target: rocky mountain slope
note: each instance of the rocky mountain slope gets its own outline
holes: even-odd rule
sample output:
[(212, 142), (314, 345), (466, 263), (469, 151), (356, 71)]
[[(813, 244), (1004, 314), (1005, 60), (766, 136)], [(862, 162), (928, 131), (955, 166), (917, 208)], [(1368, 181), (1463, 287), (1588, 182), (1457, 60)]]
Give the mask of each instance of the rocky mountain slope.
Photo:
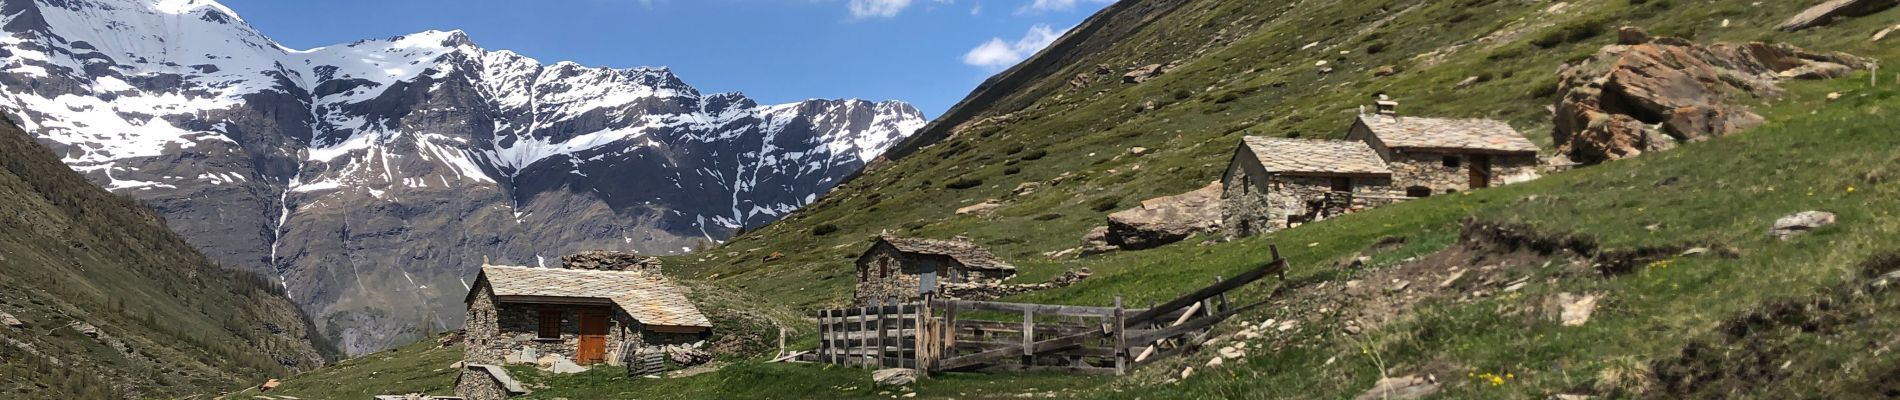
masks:
[(665, 68), (607, 69), (568, 63), (546, 64), (514, 52), (484, 50), (459, 31), (433, 31), (306, 50), (289, 49), (271, 40), (224, 6), (209, 0), (0, 0), (0, 107), (69, 165), (106, 189), (148, 201), (190, 242), (225, 266), (269, 274), (347, 351), (358, 354), (413, 340), (424, 332), (459, 327), (465, 285), (481, 259), (532, 265), (583, 249), (610, 249), (672, 255), (719, 242), (737, 230), (762, 225), (808, 203), (922, 125), (921, 113), (904, 103), (833, 99), (763, 106), (738, 93), (702, 94)]
[(250, 272), (221, 269), (168, 230), (161, 216), (137, 201), (112, 194), (88, 183), (9, 121), (0, 121), (0, 210), (0, 398), (126, 398), (169, 397), (257, 384), (264, 379), (322, 366), (326, 355), (311, 326), (273, 282)]

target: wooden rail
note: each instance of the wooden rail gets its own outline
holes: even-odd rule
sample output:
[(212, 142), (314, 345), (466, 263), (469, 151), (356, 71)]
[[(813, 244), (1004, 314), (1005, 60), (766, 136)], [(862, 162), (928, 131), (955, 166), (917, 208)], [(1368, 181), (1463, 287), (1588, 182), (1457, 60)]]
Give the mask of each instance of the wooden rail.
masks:
[[(1229, 279), (1214, 278), (1211, 285), (1147, 309), (1127, 309), (1119, 296), (1111, 307), (1015, 303), (924, 298), (913, 303), (881, 303), (817, 312), (820, 348), (800, 357), (807, 361), (849, 366), (915, 368), (931, 372), (966, 370), (1023, 371), (1062, 371), (1076, 373), (1124, 374), (1131, 368), (1191, 350), (1195, 341), (1183, 336), (1204, 335), (1208, 329), (1232, 316), (1268, 303), (1264, 300), (1237, 308), (1227, 305), (1228, 292), (1271, 276), (1284, 276), (1288, 263), (1271, 247), (1272, 261)], [(999, 314), (1019, 314), (1020, 318), (992, 319), (969, 319), (969, 313), (994, 318)]]

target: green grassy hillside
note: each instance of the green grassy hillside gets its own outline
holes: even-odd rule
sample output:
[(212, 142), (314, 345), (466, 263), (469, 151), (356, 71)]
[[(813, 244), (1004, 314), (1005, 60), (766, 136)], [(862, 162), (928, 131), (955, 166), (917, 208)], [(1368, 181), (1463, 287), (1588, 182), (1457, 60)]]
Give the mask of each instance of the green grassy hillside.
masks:
[[(9, 122), (0, 122), (0, 211), (0, 311), (20, 319), (22, 327), (0, 325), (0, 398), (118, 398), (169, 397), (256, 384), (265, 379), (320, 366), (327, 352), (311, 342), (308, 323), (274, 284), (252, 274), (232, 272), (212, 264), (166, 228), (158, 215), (138, 202), (113, 195), (87, 182)], [(97, 337), (82, 334), (81, 323), (96, 327)]]
[[(1022, 296), (1015, 300), (1102, 306), (1118, 295), (1138, 304), (1167, 299), (1267, 260), (1267, 245), (1279, 245), (1294, 266), (1286, 282), (1249, 288), (1232, 297), (1276, 300), (1217, 329), (1222, 335), (1272, 320), (1244, 357), (1207, 370), (1208, 350), (1115, 378), (957, 375), (921, 386), (920, 398), (977, 398), (1023, 394), (1084, 398), (1351, 398), (1384, 376), (1421, 375), (1438, 379), (1443, 398), (1536, 398), (1563, 393), (1632, 397), (1858, 398), (1896, 395), (1885, 379), (1900, 370), (1891, 333), (1900, 296), (1866, 288), (1872, 276), (1894, 269), (1899, 157), (1892, 154), (1899, 77), (1883, 76), (1876, 88), (1867, 74), (1833, 81), (1792, 83), (1787, 97), (1757, 105), (1770, 123), (1753, 131), (1511, 186), (1404, 203), (1250, 239), (1214, 244), (1206, 237), (1147, 251), (1061, 259), (1043, 255), (1072, 248), (1111, 211), (1135, 206), (1142, 199), (1184, 192), (1216, 179), (1241, 135), (1341, 138), (1357, 108), (1380, 91), (1401, 100), (1406, 115), (1502, 118), (1548, 149), (1557, 67), (1610, 44), (1620, 24), (1703, 42), (1774, 41), (1883, 59), (1900, 56), (1900, 47), (1866, 40), (1900, 14), (1896, 9), (1795, 34), (1771, 28), (1811, 2), (1657, 0), (1257, 1), (1127, 1), (1115, 4), (1036, 57), (992, 80), (887, 161), (786, 219), (699, 254), (670, 259), (668, 269), (771, 300), (758, 307), (806, 310), (843, 304), (850, 298), (853, 259), (879, 232), (928, 237), (969, 236), (1023, 269), (1019, 280), (1038, 281), (1072, 268), (1091, 268), (1095, 276), (1073, 287)], [(727, 370), (668, 383), (566, 380), (583, 389), (641, 399), (680, 393), (681, 382), (756, 382), (706, 397), (827, 397), (865, 375), (812, 366), (759, 365), (754, 358)], [(1841, 223), (1786, 242), (1768, 238), (1768, 224), (1788, 213), (1816, 209), (1839, 213)], [(1546, 317), (1559, 292), (1602, 295), (1595, 320), (1566, 328)], [(1508, 239), (1460, 241), (1466, 226), (1504, 224), (1525, 235)], [(1149, 64), (1174, 64), (1170, 72), (1142, 84), (1123, 84), (1121, 73)], [(958, 216), (954, 209), (996, 198), (1004, 205), (990, 214)], [(1463, 282), (1436, 288), (1452, 268), (1479, 271)], [(1413, 290), (1385, 290), (1391, 279), (1416, 280)], [(961, 386), (1005, 388), (974, 396)], [(1675, 256), (1695, 246), (1711, 249), (1706, 255)], [(764, 386), (784, 388), (767, 394), (745, 390)], [(1383, 65), (1399, 73), (1375, 76)]]

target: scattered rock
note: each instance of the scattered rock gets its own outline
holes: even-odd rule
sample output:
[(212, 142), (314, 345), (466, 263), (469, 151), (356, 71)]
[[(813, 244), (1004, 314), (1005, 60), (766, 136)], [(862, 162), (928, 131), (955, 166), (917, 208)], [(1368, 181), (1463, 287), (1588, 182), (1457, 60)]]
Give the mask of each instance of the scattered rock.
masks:
[(3, 325), (14, 328), (23, 328), (27, 325), (9, 313), (0, 312), (0, 325)]
[(1205, 368), (1212, 369), (1220, 367), (1224, 364), (1224, 360), (1221, 356), (1216, 356), (1208, 361)]
[(268, 380), (259, 386), (259, 392), (267, 392), (275, 389), (281, 385), (281, 381), (277, 379), (273, 378)]
[(1150, 149), (1143, 147), (1136, 146), (1138, 147), (1131, 147), (1128, 151), (1130, 155), (1136, 156), (1140, 156), (1145, 155), (1151, 151)]
[(1465, 270), (1458, 270), (1448, 277), (1439, 283), (1438, 288), (1443, 289), (1451, 288), (1455, 285), (1466, 275), (1467, 271)]
[(1580, 326), (1588, 322), (1592, 315), (1600, 298), (1598, 295), (1580, 295), (1568, 293), (1559, 293), (1550, 301), (1559, 311), (1558, 316), (1562, 326)]
[(1398, 71), (1396, 67), (1392, 65), (1385, 65), (1378, 68), (1374, 73), (1375, 76), (1380, 77), (1392, 76), (1398, 73)]
[(1844, 95), (1839, 92), (1831, 92), (1826, 95), (1826, 99), (1829, 101), (1835, 101), (1840, 99)]
[(1698, 45), (1679, 38), (1655, 37), (1643, 43), (1607, 46), (1588, 59), (1565, 65), (1560, 72), (1554, 135), (1558, 153), (1577, 163), (1592, 164), (1673, 148), (1678, 142), (1702, 140), (1762, 125), (1765, 120), (1745, 106), (1729, 100), (1742, 97), (1775, 98), (1783, 94), (1777, 82), (1784, 79), (1816, 79), (1840, 76), (1872, 65), (1865, 59), (1840, 53), (1815, 53), (1788, 45), (1763, 43)]
[(1153, 64), (1136, 68), (1123, 75), (1122, 79), (1125, 84), (1139, 84), (1153, 79), (1162, 75), (1166, 72), (1163, 64)]
[(101, 335), (99, 329), (94, 325), (81, 321), (75, 321), (72, 326), (74, 330), (85, 336), (93, 338), (97, 338)]
[(537, 368), (557, 374), (570, 374), (584, 372), (588, 370), (587, 368), (576, 364), (567, 358), (556, 354), (549, 354), (543, 356), (536, 361)]
[(1416, 399), (1434, 394), (1439, 390), (1440, 385), (1427, 379), (1416, 376), (1405, 376), (1403, 377), (1392, 377), (1380, 379), (1373, 388), (1356, 397), (1355, 400), (1403, 400)]
[(466, 331), (458, 329), (447, 334), (441, 336), (437, 339), (438, 347), (445, 348), (462, 344), (466, 337)]
[(1784, 240), (1836, 222), (1836, 215), (1830, 212), (1818, 211), (1805, 211), (1783, 217), (1777, 220), (1771, 229), (1770, 234), (1775, 237)]
[(1456, 89), (1462, 89), (1470, 87), (1474, 85), (1480, 81), (1480, 77), (1476, 76), (1471, 76), (1457, 83), (1455, 86)]
[(1650, 34), (1641, 28), (1630, 26), (1622, 26), (1618, 32), (1618, 39), (1617, 43), (1621, 45), (1635, 45), (1648, 43), (1651, 39)]
[(763, 262), (771, 262), (779, 260), (784, 258), (785, 254), (778, 251), (774, 251), (763, 258)]
[(1051, 289), (1066, 287), (1085, 280), (1092, 274), (1090, 270), (1086, 268), (1071, 270), (1046, 282), (1027, 284), (1009, 284), (991, 281), (964, 282), (954, 283), (947, 282), (940, 284), (941, 294), (948, 298), (967, 300), (988, 300), (1020, 294)]
[(701, 349), (686, 347), (669, 347), (666, 350), (667, 357), (676, 365), (683, 366), (693, 366), (703, 364), (712, 360), (713, 357), (711, 353)]
[(1884, 39), (1891, 34), (1897, 31), (1900, 31), (1900, 25), (1897, 25), (1880, 30), (1870, 38), (1870, 42), (1878, 42)]
[(1781, 24), (1778, 29), (1791, 32), (1829, 24), (1838, 19), (1863, 16), (1882, 11), (1900, 4), (1900, 0), (1831, 0), (1807, 9), (1793, 16)]
[(872, 379), (877, 386), (896, 387), (902, 387), (909, 386), (915, 383), (917, 375), (916, 370), (907, 368), (890, 368), (877, 370), (872, 373)]
[(1194, 367), (1186, 367), (1180, 374), (1180, 379), (1187, 379), (1192, 375), (1194, 371)]
[(1712, 250), (1706, 247), (1696, 247), (1684, 251), (1678, 255), (1684, 257), (1700, 255), (1709, 253)]
[(995, 199), (989, 199), (980, 203), (960, 208), (954, 212), (958, 215), (970, 215), (984, 213), (994, 210), (1001, 207), (1001, 203)]
[(538, 364), (539, 357), (536, 350), (532, 347), (524, 346), (512, 352), (504, 361), (509, 364)]
[(1557, 394), (1546, 397), (1546, 400), (1593, 400), (1598, 398), (1596, 396), (1573, 394)]
[(1139, 250), (1152, 248), (1184, 240), (1195, 234), (1217, 230), (1221, 219), (1220, 195), (1222, 190), (1221, 182), (1213, 182), (1207, 186), (1185, 194), (1156, 198), (1143, 201), (1140, 207), (1114, 213), (1108, 216), (1108, 226), (1104, 234), (1104, 243), (1123, 250)]

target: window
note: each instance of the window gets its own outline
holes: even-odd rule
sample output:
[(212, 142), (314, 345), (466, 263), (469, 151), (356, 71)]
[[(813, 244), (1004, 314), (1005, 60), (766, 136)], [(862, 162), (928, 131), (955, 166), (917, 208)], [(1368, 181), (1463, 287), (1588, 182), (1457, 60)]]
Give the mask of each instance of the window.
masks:
[(887, 258), (884, 258), (879, 261), (880, 267), (879, 278), (887, 278), (891, 276), (892, 272), (891, 259)]
[(1444, 156), (1442, 162), (1445, 167), (1450, 168), (1459, 168), (1462, 164), (1462, 160), (1457, 156), (1452, 155)]
[(541, 308), (539, 315), (538, 339), (559, 339), (561, 336), (562, 314), (562, 310), (556, 307), (549, 306)]
[(1421, 198), (1432, 196), (1432, 191), (1430, 188), (1421, 186), (1414, 186), (1406, 188), (1406, 197)]
[(1351, 179), (1346, 177), (1336, 177), (1331, 179), (1330, 188), (1332, 192), (1352, 192), (1352, 186)]

